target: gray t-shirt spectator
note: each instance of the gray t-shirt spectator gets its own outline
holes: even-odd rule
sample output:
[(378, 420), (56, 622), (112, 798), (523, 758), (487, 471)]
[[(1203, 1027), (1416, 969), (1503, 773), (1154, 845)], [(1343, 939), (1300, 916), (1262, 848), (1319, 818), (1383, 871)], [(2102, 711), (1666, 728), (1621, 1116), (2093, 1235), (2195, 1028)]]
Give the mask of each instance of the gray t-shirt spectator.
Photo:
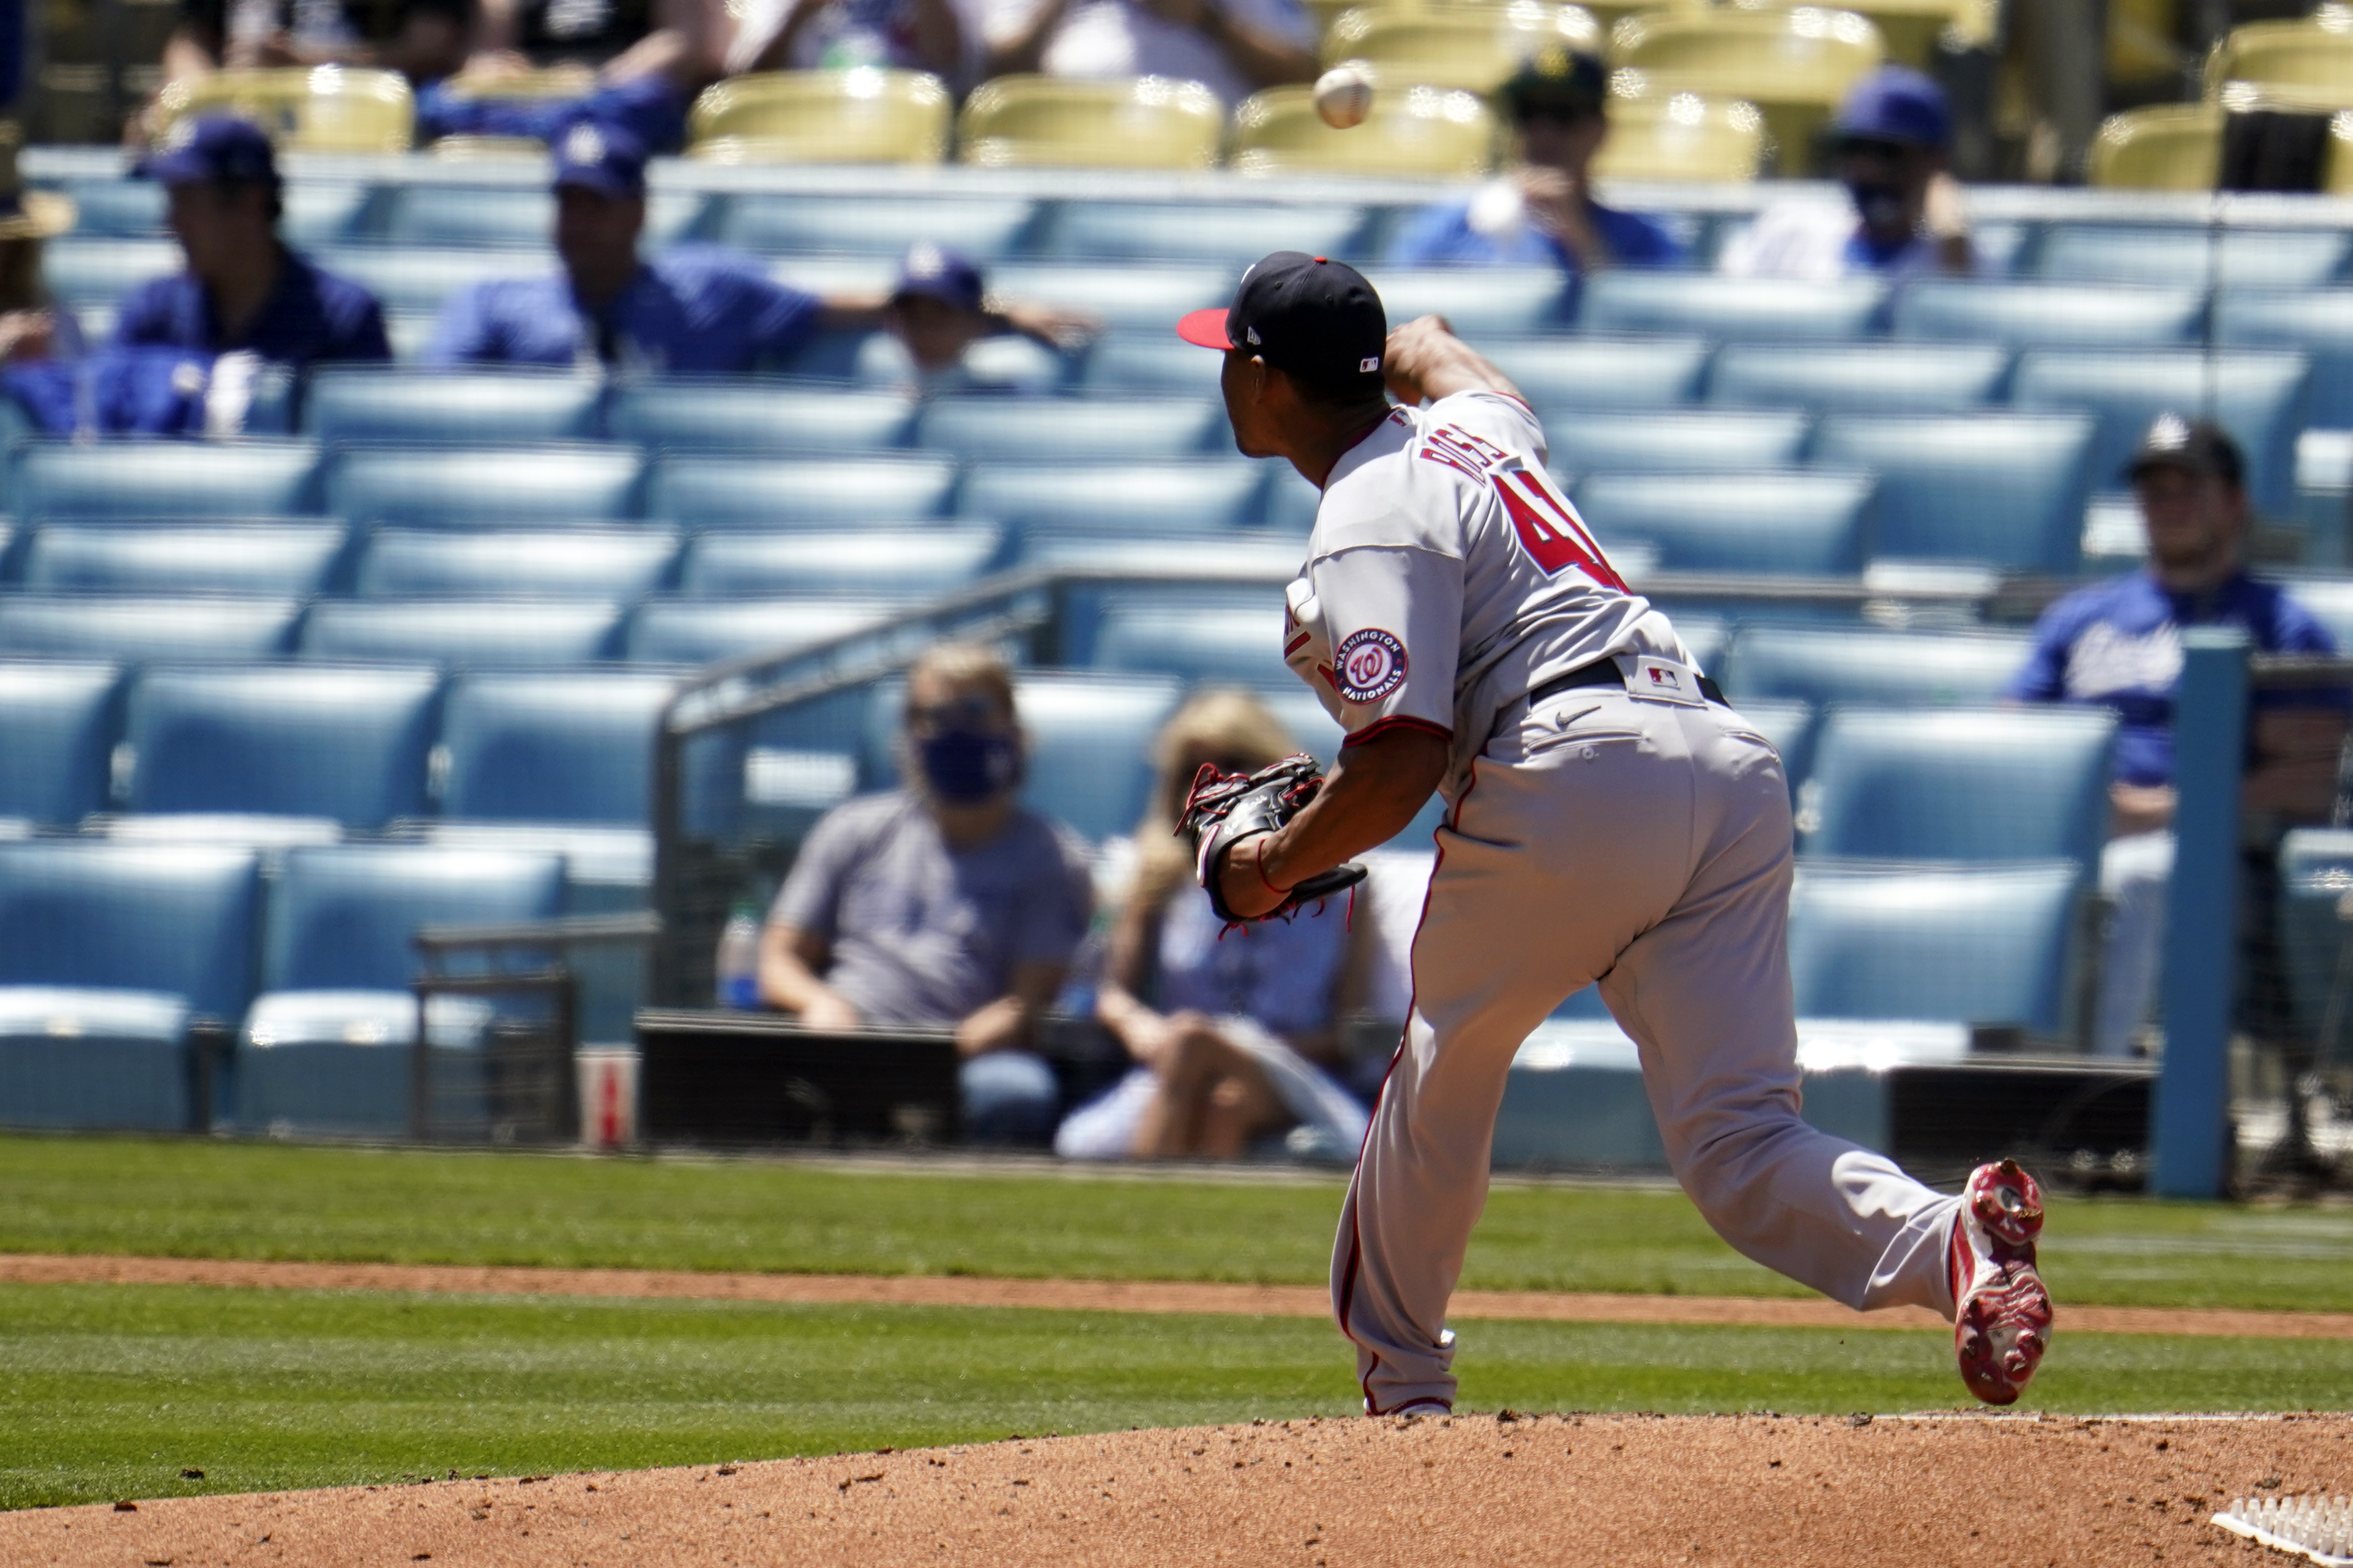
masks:
[(831, 945), (831, 963), (822, 979), (874, 1024), (952, 1025), (1006, 993), (1013, 965), (1023, 961), (1067, 963), (1088, 927), (1092, 898), (1085, 847), (1073, 833), (1031, 813), (1017, 810), (996, 838), (961, 852), (947, 846), (934, 819), (906, 792), (894, 792), (849, 802), (821, 819), (807, 838), (772, 909), (770, 920), (822, 937)]

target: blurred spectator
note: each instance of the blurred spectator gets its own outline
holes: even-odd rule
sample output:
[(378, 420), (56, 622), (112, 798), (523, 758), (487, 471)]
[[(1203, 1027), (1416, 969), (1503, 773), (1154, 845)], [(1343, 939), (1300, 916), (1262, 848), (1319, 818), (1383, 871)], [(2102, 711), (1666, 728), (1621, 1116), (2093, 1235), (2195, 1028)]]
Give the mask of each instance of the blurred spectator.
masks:
[(469, 17), (466, 0), (401, 0), (392, 7), (350, 4), (343, 0), (181, 0), (178, 23), (165, 46), (162, 72), (165, 84), (199, 78), (222, 68), (297, 67), (335, 64), (400, 71), (418, 86), (451, 74), (464, 62)]
[(927, 71), (960, 87), (969, 84), (979, 66), (978, 38), (954, 0), (746, 0), (727, 59), (729, 74), (800, 69), (842, 69), (864, 67)]
[(1396, 237), (1385, 260), (1391, 267), (1556, 265), (1580, 274), (1614, 265), (1673, 267), (1687, 260), (1687, 248), (1655, 220), (1600, 205), (1591, 195), (1590, 168), (1607, 138), (1607, 69), (1598, 56), (1552, 48), (1524, 66), (1500, 90), (1513, 130), (1513, 170), (1466, 201), (1442, 203), (1424, 210)]
[[(880, 314), (888, 331), (869, 340), (860, 353), (858, 378), (931, 395), (967, 392), (1046, 393), (1058, 387), (1065, 371), (1060, 351), (1076, 349), (1097, 333), (1101, 323), (1091, 315), (1021, 301), (990, 301), (980, 269), (962, 254), (927, 242), (911, 247)], [(844, 300), (836, 303), (847, 309), (858, 302)]]
[(1837, 174), (1852, 200), (1847, 206), (1801, 199), (1771, 205), (1725, 246), (1719, 267), (1725, 274), (1825, 280), (1862, 274), (1898, 278), (1940, 273), (1970, 275), (1978, 269), (1960, 187), (1946, 170), (1953, 122), (1945, 92), (1930, 78), (1906, 68), (1888, 65), (1860, 80), (1841, 104), (1833, 126)]
[(1229, 106), (1260, 89), (1315, 79), (1318, 28), (1313, 16), (1299, 0), (990, 0), (985, 18), (987, 76), (1036, 72), (1082, 79), (1117, 79), (1151, 76), (1203, 82)]
[(1341, 994), (1363, 973), (1374, 922), (1355, 923), (1338, 910), (1225, 931), (1193, 877), (1191, 851), (1174, 828), (1196, 773), (1207, 763), (1227, 772), (1252, 772), (1297, 751), (1293, 739), (1261, 702), (1240, 691), (1196, 697), (1173, 717), (1156, 742), (1158, 773), (1152, 805), (1135, 837), (1140, 859), (1133, 889), (1113, 929), (1097, 1014), (1137, 1064), (1118, 1085), (1070, 1115), (1056, 1134), (1056, 1151), (1069, 1158), (1235, 1158), (1262, 1139), (1299, 1128), (1314, 1152), (1346, 1159), (1362, 1144), (1367, 1113), (1339, 1084)]
[(811, 830), (772, 909), (761, 941), (761, 997), (815, 1028), (903, 1026), (953, 1026), (962, 1054), (965, 1131), (977, 1141), (1043, 1142), (1052, 1129), (1059, 1094), (1051, 1068), (1027, 1048), (1039, 1016), (1055, 996), (1091, 916), (1092, 895), (1085, 847), (1071, 832), (1018, 806), (1025, 754), (1008, 667), (987, 647), (952, 644), (933, 647), (909, 672), (899, 754), (903, 787), (838, 807)]
[[(456, 135), (529, 138), (550, 142), (581, 112), (626, 129), (642, 144), (656, 152), (674, 151), (683, 143), (687, 110), (695, 94), (723, 74), (726, 47), (735, 26), (725, 0), (475, 0), (475, 23), (463, 71), (420, 92), (417, 107), (418, 142)], [(502, 81), (549, 70), (577, 73), (577, 92), (500, 94)]]
[(57, 193), (25, 189), (17, 163), (22, 132), (14, 121), (0, 121), (0, 363), (79, 358), (85, 346), (74, 316), (56, 303), (44, 279), (45, 241), (71, 231), (77, 220), (72, 200)]
[[(2241, 449), (2217, 425), (2165, 415), (2153, 425), (2128, 471), (2148, 535), (2147, 568), (2069, 595), (2045, 612), (2037, 628), (2035, 653), (2008, 689), (2018, 701), (2099, 703), (2116, 710), (2121, 722), (2111, 789), (2111, 839), (2103, 856), (2100, 879), (2113, 912), (2094, 1031), (2095, 1051), (2124, 1055), (2148, 1010), (2159, 960), (2174, 848), (2175, 772), (2173, 708), (2181, 666), (2181, 628), (2216, 624), (2242, 626), (2258, 652), (2323, 654), (2336, 651), (2327, 632), (2282, 589), (2247, 576), (2243, 560), (2251, 520)], [(2256, 692), (2242, 805), (2285, 821), (2326, 821), (2333, 805), (2338, 751), (2346, 733), (2346, 692), (2326, 689)]]

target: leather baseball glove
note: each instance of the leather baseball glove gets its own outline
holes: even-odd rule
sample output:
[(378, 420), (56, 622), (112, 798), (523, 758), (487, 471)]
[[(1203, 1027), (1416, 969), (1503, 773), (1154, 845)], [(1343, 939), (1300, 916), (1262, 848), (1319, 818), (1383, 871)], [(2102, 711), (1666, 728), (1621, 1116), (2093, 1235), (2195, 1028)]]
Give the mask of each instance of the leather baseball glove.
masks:
[(1212, 764), (1205, 764), (1196, 776), (1179, 819), (1178, 833), (1194, 833), (1197, 840), (1197, 879), (1208, 893), (1214, 912), (1229, 924), (1293, 917), (1303, 907), (1355, 886), (1368, 874), (1363, 865), (1350, 861), (1316, 874), (1289, 889), (1282, 902), (1261, 915), (1243, 916), (1228, 908), (1219, 887), (1228, 852), (1241, 840), (1282, 827), (1303, 810), (1321, 790), (1324, 777), (1314, 758), (1299, 753), (1250, 774), (1222, 773)]

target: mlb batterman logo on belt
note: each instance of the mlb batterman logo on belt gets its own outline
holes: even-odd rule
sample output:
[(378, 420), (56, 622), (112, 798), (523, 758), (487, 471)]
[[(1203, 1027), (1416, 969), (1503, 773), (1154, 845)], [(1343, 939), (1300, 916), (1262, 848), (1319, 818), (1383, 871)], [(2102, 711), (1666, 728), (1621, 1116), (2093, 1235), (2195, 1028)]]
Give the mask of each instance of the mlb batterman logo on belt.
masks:
[(1350, 704), (1366, 704), (1379, 701), (1398, 689), (1407, 678), (1409, 662), (1403, 641), (1387, 630), (1367, 626), (1347, 636), (1339, 646), (1337, 660), (1339, 695)]

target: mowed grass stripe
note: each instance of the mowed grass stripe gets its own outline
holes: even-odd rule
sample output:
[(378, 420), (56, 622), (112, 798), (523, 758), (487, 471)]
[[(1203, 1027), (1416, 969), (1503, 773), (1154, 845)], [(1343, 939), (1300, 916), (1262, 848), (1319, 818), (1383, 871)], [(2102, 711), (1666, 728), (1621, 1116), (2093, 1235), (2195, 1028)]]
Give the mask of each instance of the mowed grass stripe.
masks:
[[(672, 1301), (469, 1298), (178, 1288), (0, 1285), (0, 1506), (390, 1481), (413, 1477), (621, 1468), (985, 1440), (1011, 1436), (1352, 1414), (1356, 1399), (1348, 1349), (1327, 1324), (1303, 1319)], [(1796, 1330), (1469, 1321), (1459, 1326), (1465, 1408), (1846, 1413), (1951, 1407), (1962, 1397), (1940, 1337)], [(2063, 1335), (2034, 1389), (2035, 1403), (2055, 1412), (2267, 1410), (2353, 1405), (2353, 1342)]]

